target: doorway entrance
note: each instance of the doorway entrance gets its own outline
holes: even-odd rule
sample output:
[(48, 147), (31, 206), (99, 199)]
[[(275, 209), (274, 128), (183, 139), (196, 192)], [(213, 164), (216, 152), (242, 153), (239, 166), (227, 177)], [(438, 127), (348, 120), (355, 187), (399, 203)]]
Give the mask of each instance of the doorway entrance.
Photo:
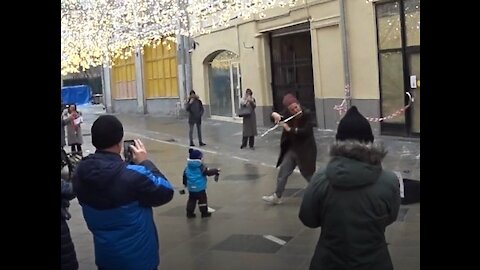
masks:
[(313, 77), (311, 40), (309, 22), (273, 31), (270, 34), (271, 58), (273, 102), (274, 110), (279, 112), (283, 110), (282, 100), (284, 95), (288, 93), (294, 94), (302, 105), (312, 111), (312, 115), (316, 118), (315, 99)]
[(379, 52), (380, 82), (381, 110), (382, 117), (386, 117), (393, 114), (410, 102), (406, 94), (407, 92), (414, 98), (414, 102), (405, 112), (405, 114), (400, 114), (396, 117), (381, 122), (381, 134), (388, 135), (405, 136), (416, 137), (420, 135), (420, 0), (393, 0), (395, 1), (384, 2), (376, 4), (377, 38)]
[(214, 116), (234, 119), (238, 119), (237, 114), (242, 94), (241, 85), (241, 77), (239, 60), (237, 55), (233, 52), (224, 50), (216, 53), (208, 64), (209, 82), (209, 92), (211, 111), (211, 115)]

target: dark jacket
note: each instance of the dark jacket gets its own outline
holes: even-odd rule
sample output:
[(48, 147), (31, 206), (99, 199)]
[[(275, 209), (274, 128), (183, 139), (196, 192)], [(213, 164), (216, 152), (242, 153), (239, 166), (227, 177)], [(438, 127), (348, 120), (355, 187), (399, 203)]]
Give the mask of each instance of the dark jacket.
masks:
[(204, 108), (202, 102), (199, 98), (195, 98), (193, 102), (190, 104), (188, 101), (186, 104), (186, 111), (190, 112), (189, 113), (189, 123), (192, 124), (197, 123), (201, 123), (201, 119), (203, 115), (204, 111)]
[[(291, 149), (296, 153), (299, 158), (299, 166), (303, 167), (304, 175), (311, 175), (315, 172), (317, 149), (313, 131), (314, 119), (308, 109), (302, 107), (302, 114), (286, 123), (293, 129), (289, 132), (283, 130), (281, 137), (281, 150), (277, 162), (277, 167), (280, 165), (286, 152)], [(283, 120), (291, 116), (287, 111), (282, 119)]]
[(321, 234), (313, 257), (309, 269), (334, 270), (392, 270), (393, 267), (385, 238), (385, 228), (396, 220), (400, 205), (399, 181), (395, 174), (382, 169), (381, 162), (386, 153), (381, 147), (363, 144), (356, 142), (341, 142), (333, 145), (330, 153), (332, 157), (325, 170), (318, 171), (312, 178), (305, 192), (298, 216), (304, 225), (312, 228), (321, 227)]
[(152, 207), (158, 206), (168, 203), (173, 197), (173, 188), (166, 178), (155, 166), (151, 161), (147, 160), (138, 165), (131, 165), (123, 161), (120, 155), (108, 152), (97, 150), (95, 154), (87, 156), (79, 163), (73, 180), (74, 188), (89, 230), (93, 233), (94, 238), (96, 265), (100, 267), (119, 270), (124, 269), (148, 270), (155, 269), (159, 264), (159, 243), (156, 228), (154, 223)]
[(75, 270), (79, 267), (74, 246), (71, 237), (68, 225), (66, 221), (71, 217), (69, 211), (68, 213), (68, 208), (70, 204), (69, 201), (75, 198), (72, 187), (71, 183), (61, 179), (61, 270)]

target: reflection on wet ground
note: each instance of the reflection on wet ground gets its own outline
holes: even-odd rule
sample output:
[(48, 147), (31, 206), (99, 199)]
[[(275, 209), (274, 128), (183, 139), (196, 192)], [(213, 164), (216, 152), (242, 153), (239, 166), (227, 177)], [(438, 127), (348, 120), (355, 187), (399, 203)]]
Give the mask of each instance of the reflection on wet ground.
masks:
[[(273, 192), (277, 174), (275, 166), (279, 148), (280, 129), (256, 141), (256, 150), (240, 149), (241, 137), (241, 125), (207, 120), (202, 123), (202, 132), (207, 146), (200, 148), (204, 153), (204, 164), (222, 169), (218, 183), (210, 176), (207, 185), (208, 205), (216, 210), (211, 218), (186, 219), (185, 210), (188, 194), (182, 195), (177, 191), (182, 188), (182, 177), (188, 156), (188, 126), (185, 119), (124, 115), (118, 115), (125, 125), (126, 138), (141, 138), (147, 148), (150, 158), (167, 177), (177, 190), (172, 201), (165, 205), (154, 209), (154, 216), (160, 241), (161, 270), (180, 269), (190, 270), (199, 269), (221, 270), (228, 269), (256, 269), (307, 270), (321, 229), (308, 229), (298, 220), (298, 212), (306, 182), (299, 173), (293, 173), (288, 181), (284, 196), (284, 204), (276, 206), (268, 205), (260, 197)], [(395, 270), (420, 270), (420, 203), (402, 206), (397, 221), (387, 228), (385, 233)], [(380, 137), (389, 149), (389, 154), (385, 161), (385, 167), (408, 170), (402, 174), (419, 175), (419, 142), (410, 142), (388, 137)], [(81, 269), (97, 269), (94, 262), (93, 239), (85, 224), (78, 202), (74, 199), (70, 208), (72, 216), (69, 224)], [(328, 160), (328, 148), (333, 140), (334, 133), (330, 131), (316, 131), (318, 154), (318, 167), (324, 166)], [(90, 139), (87, 135), (84, 139), (84, 150), (94, 152)], [(96, 115), (88, 116), (83, 129), (87, 132)], [(259, 128), (259, 133), (267, 128)]]

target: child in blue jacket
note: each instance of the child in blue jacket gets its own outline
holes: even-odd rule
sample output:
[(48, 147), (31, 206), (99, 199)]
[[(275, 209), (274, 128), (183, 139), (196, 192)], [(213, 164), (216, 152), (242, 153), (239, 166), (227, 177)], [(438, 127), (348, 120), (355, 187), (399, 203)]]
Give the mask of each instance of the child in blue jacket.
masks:
[(202, 218), (211, 216), (208, 210), (206, 190), (207, 182), (207, 176), (215, 176), (215, 181), (218, 181), (220, 169), (206, 167), (203, 163), (203, 153), (197, 149), (189, 148), (189, 159), (187, 160), (187, 164), (183, 174), (183, 185), (186, 186), (189, 192), (189, 196), (186, 209), (187, 214), (187, 218), (195, 218), (196, 214), (194, 213), (197, 201)]

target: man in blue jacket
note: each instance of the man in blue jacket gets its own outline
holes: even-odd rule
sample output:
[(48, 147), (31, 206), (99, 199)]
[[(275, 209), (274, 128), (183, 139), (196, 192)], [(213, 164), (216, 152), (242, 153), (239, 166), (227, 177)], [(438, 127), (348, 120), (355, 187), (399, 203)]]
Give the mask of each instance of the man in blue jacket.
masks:
[(166, 178), (151, 161), (147, 159), (147, 152), (142, 142), (138, 139), (131, 147), (133, 163), (129, 164), (123, 161), (120, 155), (124, 133), (122, 124), (115, 116), (102, 115), (93, 124), (91, 130), (92, 144), (96, 147), (96, 152), (84, 158), (78, 165), (73, 182), (74, 190), (80, 203), (87, 226), (94, 236), (95, 260), (98, 269), (119, 270), (123, 269), (150, 270), (157, 269), (160, 263), (159, 252), (159, 243), (152, 208), (168, 203), (172, 199), (174, 192), (172, 186)]

